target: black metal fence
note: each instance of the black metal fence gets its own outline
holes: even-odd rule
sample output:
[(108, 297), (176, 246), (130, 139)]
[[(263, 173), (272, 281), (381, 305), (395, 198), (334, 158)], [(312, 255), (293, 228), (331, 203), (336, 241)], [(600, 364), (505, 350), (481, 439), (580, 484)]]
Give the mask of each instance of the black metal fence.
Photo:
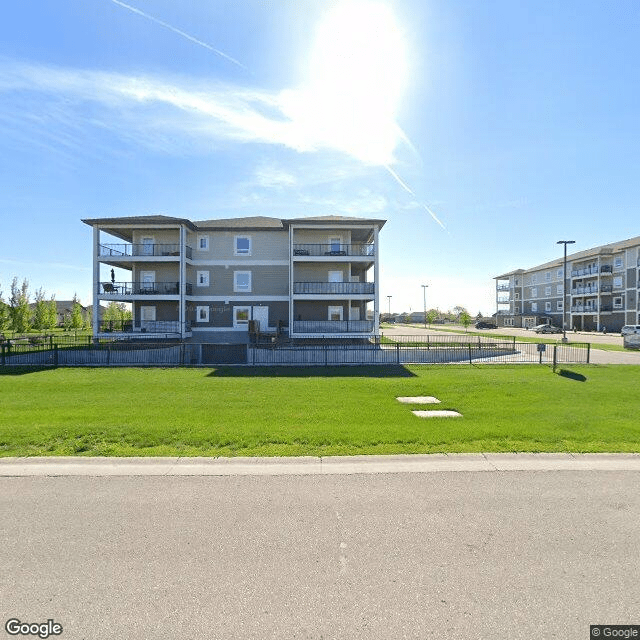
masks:
[(206, 344), (169, 341), (161, 342), (105, 341), (85, 343), (21, 343), (0, 345), (0, 366), (26, 365), (31, 366), (206, 366), (226, 364), (241, 364), (259, 366), (283, 365), (302, 366), (428, 364), (495, 364), (536, 363), (549, 365), (564, 364), (589, 364), (591, 346), (586, 343), (529, 343), (489, 341), (463, 341), (452, 340), (434, 343), (404, 341), (390, 342), (367, 342), (360, 344), (337, 344), (327, 341), (311, 344)]

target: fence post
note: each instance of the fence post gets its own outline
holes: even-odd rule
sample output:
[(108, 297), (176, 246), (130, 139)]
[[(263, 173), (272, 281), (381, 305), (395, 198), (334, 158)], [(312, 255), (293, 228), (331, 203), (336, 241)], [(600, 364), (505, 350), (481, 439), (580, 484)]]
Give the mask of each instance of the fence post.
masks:
[(590, 344), (592, 343), (587, 343), (587, 364), (591, 363), (590, 362)]
[(557, 345), (554, 345), (553, 352), (553, 370), (554, 374), (556, 372), (557, 356)]
[(473, 364), (472, 359), (472, 349), (471, 344), (469, 341), (468, 346), (469, 358), (470, 364)]
[(111, 343), (108, 343), (107, 346), (107, 366), (111, 365), (110, 364), (111, 352)]
[(3, 343), (1, 346), (0, 344), (1, 354), (1, 364), (4, 366), (6, 362), (5, 359), (5, 346)]
[(400, 364), (400, 344), (398, 343), (396, 343), (396, 358), (397, 364)]

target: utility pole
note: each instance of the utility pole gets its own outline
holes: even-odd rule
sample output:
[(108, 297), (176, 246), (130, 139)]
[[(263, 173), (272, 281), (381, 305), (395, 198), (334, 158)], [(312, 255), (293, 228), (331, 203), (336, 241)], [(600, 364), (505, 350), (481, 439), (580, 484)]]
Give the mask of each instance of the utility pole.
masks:
[(567, 268), (567, 244), (575, 244), (575, 241), (569, 240), (561, 240), (556, 243), (564, 245), (564, 255), (563, 278), (563, 335), (562, 342), (565, 343), (567, 342), (566, 331), (566, 290)]
[(420, 285), (423, 289), (423, 293), (424, 315), (424, 327), (426, 330), (427, 326), (427, 316), (426, 295), (426, 289), (430, 285), (424, 284)]

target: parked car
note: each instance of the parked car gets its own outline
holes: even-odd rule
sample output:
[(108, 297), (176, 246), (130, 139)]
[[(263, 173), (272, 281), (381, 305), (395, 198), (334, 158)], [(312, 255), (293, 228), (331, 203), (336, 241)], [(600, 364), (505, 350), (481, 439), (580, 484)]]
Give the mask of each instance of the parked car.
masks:
[(621, 332), (621, 336), (624, 337), (625, 335), (636, 334), (640, 334), (640, 325), (626, 325), (622, 327)]
[(534, 330), (537, 333), (562, 333), (561, 329), (552, 325), (546, 324), (540, 324), (535, 327)]
[(475, 328), (478, 329), (496, 329), (497, 325), (494, 323), (484, 321), (480, 321), (475, 324)]

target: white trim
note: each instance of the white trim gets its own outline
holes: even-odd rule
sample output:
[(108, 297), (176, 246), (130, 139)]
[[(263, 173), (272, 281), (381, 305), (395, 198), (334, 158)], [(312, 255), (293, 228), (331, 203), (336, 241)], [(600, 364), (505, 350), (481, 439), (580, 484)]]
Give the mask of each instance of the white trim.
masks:
[(341, 305), (328, 305), (327, 310), (328, 311), (327, 320), (330, 321), (332, 320), (331, 315), (333, 310), (339, 309), (340, 311), (340, 317), (338, 321), (343, 321), (344, 311), (344, 307)]
[[(222, 302), (226, 303), (231, 302), (258, 302), (262, 301), (269, 302), (289, 302), (290, 300), (289, 296), (250, 295), (242, 296), (230, 294), (232, 295), (221, 295), (213, 296), (203, 295), (199, 296), (195, 295), (190, 295), (186, 296), (186, 299), (192, 302), (208, 301), (213, 302)], [(112, 297), (107, 298), (112, 300)]]
[[(202, 322), (202, 323), (210, 321), (210, 309), (208, 305), (197, 305), (196, 308), (196, 322)], [(203, 310), (206, 312), (205, 315), (207, 317), (201, 318), (200, 315), (200, 311)]]
[[(196, 273), (196, 287), (210, 287), (210, 272), (207, 270), (198, 270)], [(201, 276), (203, 276), (203, 282), (200, 281)]]
[(253, 260), (249, 261), (245, 260), (241, 261), (235, 260), (215, 260), (193, 259), (189, 263), (194, 266), (240, 266), (246, 268), (252, 266), (289, 266), (289, 260)]
[[(196, 236), (196, 246), (195, 251), (209, 251), (210, 244), (209, 243), (209, 234), (198, 233)], [(205, 244), (205, 247), (201, 248), (201, 240), (203, 240)]]

